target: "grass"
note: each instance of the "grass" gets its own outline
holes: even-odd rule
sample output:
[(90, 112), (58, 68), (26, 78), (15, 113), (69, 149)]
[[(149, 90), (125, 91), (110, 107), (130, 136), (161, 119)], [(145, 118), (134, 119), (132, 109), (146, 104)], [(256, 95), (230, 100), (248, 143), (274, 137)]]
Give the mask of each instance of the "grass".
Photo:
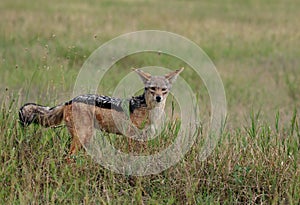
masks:
[[(231, 0), (221, 1), (138, 1), (134, 0), (112, 1), (58, 1), (44, 2), (42, 7), (35, 1), (0, 1), (1, 18), (0, 31), (0, 93), (1, 104), (0, 119), (0, 203), (23, 204), (203, 204), (300, 204), (300, 167), (299, 94), (300, 84), (299, 61), (300, 47), (299, 35), (300, 24), (298, 20), (300, 4), (297, 0), (279, 1), (235, 1)], [(137, 177), (119, 175), (98, 165), (83, 150), (76, 158), (75, 163), (71, 164), (66, 163), (70, 139), (65, 128), (47, 129), (35, 125), (23, 130), (18, 123), (18, 109), (22, 104), (30, 101), (51, 106), (70, 99), (75, 81), (82, 64), (93, 51), (108, 40), (124, 33), (144, 29), (155, 29), (166, 30), (180, 34), (194, 41), (212, 58), (222, 78), (225, 87), (228, 104), (228, 117), (226, 127), (216, 147), (210, 156), (202, 162), (197, 157), (203, 143), (201, 137), (179, 163), (157, 175)], [(187, 67), (182, 75), (199, 97), (201, 118), (203, 125), (202, 135), (206, 135), (210, 109), (209, 96), (201, 81), (185, 63), (166, 55), (137, 54), (122, 59), (106, 75), (106, 79), (99, 85), (99, 93), (110, 94), (121, 78), (129, 72), (131, 67), (139, 67), (153, 65), (172, 68)], [(151, 142), (150, 146), (166, 145), (170, 139), (166, 134), (158, 141)], [(121, 139), (111, 136), (126, 151), (126, 146)], [(176, 132), (177, 126), (171, 128), (170, 132)]]

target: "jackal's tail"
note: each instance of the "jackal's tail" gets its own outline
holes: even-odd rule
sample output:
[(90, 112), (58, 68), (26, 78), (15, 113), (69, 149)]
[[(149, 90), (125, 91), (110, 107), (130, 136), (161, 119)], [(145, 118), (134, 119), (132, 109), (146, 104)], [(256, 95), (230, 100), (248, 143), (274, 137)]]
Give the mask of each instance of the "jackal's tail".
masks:
[(63, 117), (64, 105), (59, 105), (55, 107), (52, 108), (39, 105), (32, 103), (27, 103), (20, 108), (19, 113), (19, 119), (22, 126), (27, 126), (33, 123), (39, 124), (43, 126), (48, 127), (59, 125), (63, 119)]

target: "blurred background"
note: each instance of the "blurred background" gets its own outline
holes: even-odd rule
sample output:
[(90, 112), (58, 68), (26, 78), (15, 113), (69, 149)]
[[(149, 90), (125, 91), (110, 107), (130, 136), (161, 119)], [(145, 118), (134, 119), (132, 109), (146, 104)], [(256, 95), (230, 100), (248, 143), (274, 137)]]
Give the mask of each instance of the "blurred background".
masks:
[[(13, 0), (15, 1), (1, 1), (0, 6), (1, 11), (0, 38), (0, 99), (11, 98), (18, 98), (19, 104), (29, 101), (50, 104), (68, 100), (78, 73), (84, 62), (93, 51), (104, 43), (122, 34), (139, 30), (147, 30), (152, 29), (173, 32), (192, 40), (204, 50), (216, 66), (224, 83), (228, 104), (228, 114), (233, 123), (248, 115), (252, 111), (259, 111), (268, 119), (274, 118), (277, 110), (288, 117), (292, 114), (294, 108), (299, 107), (300, 87), (300, 29), (299, 14), (300, 2), (296, 0), (252, 1), (236, 1), (232, 0), (220, 1), (215, 0), (211, 1), (143, 1), (139, 0), (105, 1), (90, 0), (86, 1), (52, 1), (46, 2)], [(176, 68), (184, 64), (178, 60), (164, 56), (141, 55), (125, 58), (109, 72), (107, 78), (109, 82), (104, 82), (105, 86), (99, 85), (100, 92), (109, 95), (117, 82), (133, 67), (156, 65)], [(187, 81), (193, 85), (206, 105), (206, 90), (200, 79), (195, 77), (190, 69), (182, 74)]]

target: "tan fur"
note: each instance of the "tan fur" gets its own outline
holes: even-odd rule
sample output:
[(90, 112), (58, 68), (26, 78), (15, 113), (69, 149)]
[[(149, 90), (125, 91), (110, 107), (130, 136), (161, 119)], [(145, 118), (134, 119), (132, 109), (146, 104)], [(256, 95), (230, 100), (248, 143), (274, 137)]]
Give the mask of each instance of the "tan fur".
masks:
[[(82, 144), (88, 143), (93, 134), (94, 126), (96, 122), (96, 127), (106, 132), (110, 133), (123, 134), (117, 127), (115, 123), (116, 120), (114, 118), (122, 119), (126, 119), (125, 113), (112, 110), (105, 109), (81, 103), (75, 103), (70, 105), (65, 106), (63, 115), (63, 119), (73, 139), (70, 149), (70, 154), (72, 155), (76, 153), (80, 149)], [(134, 125), (138, 128), (143, 128), (144, 125), (149, 125), (150, 121), (148, 116), (150, 111), (146, 108), (136, 109), (130, 116), (130, 119)], [(80, 135), (81, 143), (79, 137)]]
[[(82, 144), (87, 145), (93, 136), (94, 128), (97, 128), (110, 133), (123, 134), (116, 123), (116, 119), (126, 120), (127, 118), (126, 114), (112, 109), (103, 108), (79, 102), (72, 102), (74, 103), (62, 105), (52, 108), (41, 106), (34, 104), (25, 104), (20, 110), (19, 114), (22, 125), (26, 126), (33, 122), (49, 127), (55, 126), (64, 121), (72, 137), (72, 140), (70, 148), (70, 155), (74, 155), (82, 146)], [(140, 129), (150, 125), (155, 128), (160, 122), (161, 117), (164, 112), (165, 102), (172, 85), (178, 75), (184, 68), (172, 72), (164, 76), (152, 76), (148, 73), (135, 68), (135, 70), (141, 78), (145, 85), (145, 96), (146, 106), (135, 109), (133, 111), (129, 116), (131, 121), (134, 126)], [(130, 126), (126, 132), (129, 133), (134, 133)]]

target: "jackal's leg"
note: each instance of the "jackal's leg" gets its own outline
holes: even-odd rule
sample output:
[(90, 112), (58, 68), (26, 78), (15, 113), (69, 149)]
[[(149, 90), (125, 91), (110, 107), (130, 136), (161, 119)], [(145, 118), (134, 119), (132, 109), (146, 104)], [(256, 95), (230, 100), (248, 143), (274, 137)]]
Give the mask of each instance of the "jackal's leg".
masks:
[(65, 123), (69, 131), (72, 138), (72, 141), (70, 147), (70, 153), (69, 151), (70, 156), (74, 155), (82, 148), (82, 144), (86, 147), (91, 140), (93, 135), (94, 125), (94, 121), (93, 114), (90, 109), (87, 109), (91, 107), (89, 107), (83, 104), (83, 105), (77, 104), (79, 105), (74, 105), (70, 106), (65, 110), (64, 117)]
[(72, 137), (72, 140), (70, 148), (70, 155), (73, 155), (82, 148), (82, 145), (86, 147), (90, 144), (94, 133), (93, 121), (92, 120), (89, 122), (82, 122), (79, 127), (79, 125), (77, 126), (69, 126), (67, 125), (69, 131)]
[(75, 129), (72, 127), (68, 127), (68, 129), (71, 135), (72, 139), (71, 146), (70, 144), (70, 149), (69, 153), (71, 157), (72, 156), (74, 155), (81, 149), (82, 145), (77, 134)]

